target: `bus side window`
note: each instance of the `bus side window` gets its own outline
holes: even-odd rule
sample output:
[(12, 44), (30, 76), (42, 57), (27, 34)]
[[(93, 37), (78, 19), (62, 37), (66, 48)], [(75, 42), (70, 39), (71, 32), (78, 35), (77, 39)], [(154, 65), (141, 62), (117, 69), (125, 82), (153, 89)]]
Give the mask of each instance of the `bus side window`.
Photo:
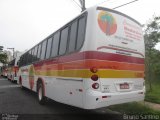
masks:
[(30, 50), (29, 53), (28, 59), (28, 63), (31, 63), (32, 61), (32, 50)]
[(33, 62), (34, 58), (34, 52), (35, 48), (33, 48), (31, 52), (31, 62)]
[(33, 58), (33, 62), (37, 61), (37, 54), (38, 46), (36, 46), (34, 51)]
[(77, 30), (77, 19), (76, 21), (72, 23), (71, 27), (70, 38), (68, 51), (69, 53), (75, 51), (76, 44)]
[(19, 65), (20, 67), (23, 66), (23, 54), (20, 58), (20, 62)]
[(61, 55), (65, 54), (67, 46), (68, 34), (68, 27), (64, 28), (61, 32), (61, 37), (60, 44), (59, 55)]
[(24, 55), (22, 58), (22, 67), (24, 64)]
[(76, 50), (79, 50), (81, 47), (83, 43), (85, 34), (86, 18), (85, 16), (84, 16), (80, 18), (78, 24), (78, 34), (77, 39)]
[(29, 52), (31, 51), (27, 52), (26, 57), (26, 64), (30, 63), (29, 62), (29, 58), (30, 60), (29, 55), (30, 53)]
[(40, 60), (41, 50), (41, 42), (38, 46), (38, 51), (37, 56), (37, 60)]
[(27, 62), (28, 64), (31, 63), (31, 51), (32, 53), (31, 49), (28, 53), (28, 58)]
[(42, 48), (41, 53), (41, 57), (40, 57), (42, 61), (45, 57), (46, 50), (46, 46), (47, 40), (46, 40), (42, 42)]
[(16, 66), (19, 66), (20, 62), (20, 60), (18, 60), (16, 64)]
[(52, 37), (48, 39), (47, 44), (46, 57), (47, 60), (50, 56), (51, 52), (52, 41)]
[(23, 65), (27, 64), (26, 63), (26, 52), (23, 57)]
[(52, 44), (51, 58), (52, 57), (54, 57), (58, 55), (59, 44), (60, 32), (59, 31), (55, 33), (54, 38)]

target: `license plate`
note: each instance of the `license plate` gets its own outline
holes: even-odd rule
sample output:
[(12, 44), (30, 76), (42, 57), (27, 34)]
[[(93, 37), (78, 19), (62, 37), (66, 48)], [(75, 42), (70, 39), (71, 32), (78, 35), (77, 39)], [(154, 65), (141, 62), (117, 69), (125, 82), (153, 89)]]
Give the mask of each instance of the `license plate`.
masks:
[(129, 89), (129, 84), (127, 83), (123, 83), (125, 84), (120, 84), (120, 89)]

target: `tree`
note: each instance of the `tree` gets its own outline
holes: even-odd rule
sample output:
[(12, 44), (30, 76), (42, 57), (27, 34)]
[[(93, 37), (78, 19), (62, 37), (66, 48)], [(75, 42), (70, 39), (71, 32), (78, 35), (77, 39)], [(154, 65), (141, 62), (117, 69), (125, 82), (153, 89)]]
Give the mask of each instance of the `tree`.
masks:
[(7, 59), (8, 57), (6, 53), (0, 53), (0, 62), (4, 64), (7, 64)]
[(145, 27), (145, 36), (144, 34), (145, 43), (146, 59), (145, 58), (146, 77), (149, 82), (150, 86), (150, 90), (152, 90), (151, 82), (151, 79), (155, 78), (154, 77), (154, 75), (160, 75), (160, 51), (159, 51), (155, 49), (155, 45), (159, 42), (160, 42), (160, 17), (154, 17), (153, 20), (148, 23)]
[(154, 17), (153, 20), (146, 25), (145, 34), (145, 38), (148, 38), (144, 40), (146, 40), (146, 42), (150, 43), (150, 46), (153, 50), (155, 46), (159, 41), (160, 43), (160, 17)]

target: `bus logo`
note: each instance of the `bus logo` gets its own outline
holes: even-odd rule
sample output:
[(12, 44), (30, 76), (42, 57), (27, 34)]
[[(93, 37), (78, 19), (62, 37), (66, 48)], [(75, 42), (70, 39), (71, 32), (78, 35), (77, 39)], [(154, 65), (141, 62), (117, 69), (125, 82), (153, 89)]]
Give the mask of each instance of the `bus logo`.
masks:
[(101, 30), (107, 35), (111, 35), (115, 33), (117, 29), (117, 24), (115, 18), (112, 16), (113, 15), (105, 11), (101, 11), (98, 15), (98, 23)]

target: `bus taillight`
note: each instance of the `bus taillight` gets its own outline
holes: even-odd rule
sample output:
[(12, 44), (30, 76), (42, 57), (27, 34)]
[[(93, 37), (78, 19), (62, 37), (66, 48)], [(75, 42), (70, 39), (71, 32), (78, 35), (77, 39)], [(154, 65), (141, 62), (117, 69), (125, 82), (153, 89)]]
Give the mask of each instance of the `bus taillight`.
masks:
[(91, 67), (93, 68), (90, 68), (90, 70), (93, 74), (94, 73), (98, 72), (98, 69), (95, 67)]
[(93, 81), (97, 81), (98, 79), (98, 75), (92, 75), (91, 78)]
[(99, 84), (97, 83), (93, 83), (92, 86), (93, 89), (98, 89), (99, 88)]

